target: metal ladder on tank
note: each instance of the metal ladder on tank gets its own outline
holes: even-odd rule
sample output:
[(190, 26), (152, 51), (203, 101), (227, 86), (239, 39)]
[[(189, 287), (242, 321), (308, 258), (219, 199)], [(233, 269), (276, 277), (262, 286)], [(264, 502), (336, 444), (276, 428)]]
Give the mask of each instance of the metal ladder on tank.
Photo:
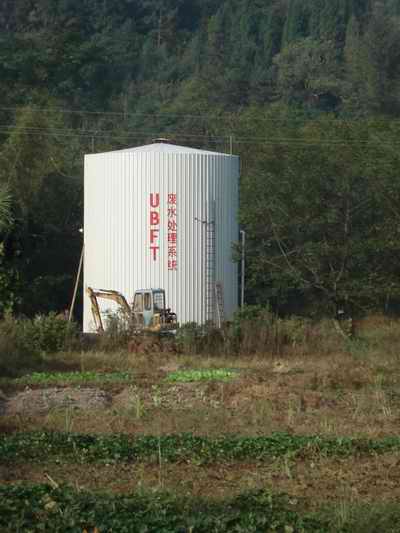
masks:
[(206, 321), (213, 324), (215, 323), (215, 222), (213, 221), (206, 223), (206, 290), (205, 301)]

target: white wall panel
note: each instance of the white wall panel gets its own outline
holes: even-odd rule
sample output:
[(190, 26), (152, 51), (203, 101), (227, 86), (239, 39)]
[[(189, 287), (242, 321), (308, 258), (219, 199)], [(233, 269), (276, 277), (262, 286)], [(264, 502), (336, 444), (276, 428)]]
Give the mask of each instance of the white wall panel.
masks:
[[(156, 144), (128, 150), (85, 156), (85, 183), (84, 236), (85, 244), (84, 287), (119, 290), (131, 303), (135, 290), (142, 288), (165, 288), (167, 303), (177, 314), (180, 323), (192, 321), (203, 323), (206, 319), (205, 303), (206, 299), (206, 225), (200, 221), (211, 221), (213, 203), (215, 208), (216, 258), (216, 280), (223, 283), (226, 318), (230, 318), (237, 307), (238, 293), (238, 278), (237, 265), (232, 262), (232, 243), (238, 241), (238, 224), (237, 220), (238, 202), (239, 157), (165, 144)], [(168, 270), (168, 233), (176, 233), (168, 230), (168, 194), (176, 194), (177, 252), (177, 271)], [(157, 246), (157, 261), (153, 260), (150, 239), (150, 197), (152, 193), (160, 197), (159, 215), (160, 219)], [(84, 293), (84, 332), (93, 331), (90, 301)], [(99, 301), (102, 311), (115, 308), (111, 302)]]

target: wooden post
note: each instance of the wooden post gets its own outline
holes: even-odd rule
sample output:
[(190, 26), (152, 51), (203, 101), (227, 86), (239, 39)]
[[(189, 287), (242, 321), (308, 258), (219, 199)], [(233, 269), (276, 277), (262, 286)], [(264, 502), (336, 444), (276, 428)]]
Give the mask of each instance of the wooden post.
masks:
[(71, 322), (73, 317), (73, 314), (75, 303), (81, 272), (83, 263), (84, 253), (84, 245), (83, 245), (77, 274), (75, 284), (73, 296), (70, 308), (68, 317), (68, 321)]

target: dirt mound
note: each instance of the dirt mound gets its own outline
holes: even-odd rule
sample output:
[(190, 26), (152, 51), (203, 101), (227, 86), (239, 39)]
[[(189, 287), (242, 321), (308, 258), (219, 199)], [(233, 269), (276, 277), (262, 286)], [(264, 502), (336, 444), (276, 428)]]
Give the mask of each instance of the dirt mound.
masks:
[(101, 390), (92, 388), (53, 388), (34, 390), (28, 388), (24, 391), (17, 394), (4, 402), (0, 401), (0, 413), (4, 415), (29, 414), (43, 414), (53, 409), (63, 409), (67, 408), (80, 409), (95, 409), (108, 407), (111, 402), (111, 396)]
[(188, 409), (201, 406), (216, 407), (216, 399), (220, 399), (221, 393), (219, 387), (216, 392), (212, 389), (213, 385), (208, 383), (178, 383), (170, 386), (142, 389), (132, 386), (126, 388), (114, 396), (112, 407), (118, 409), (129, 409), (135, 406), (141, 405), (146, 408), (150, 408), (159, 407), (177, 410), (178, 409)]

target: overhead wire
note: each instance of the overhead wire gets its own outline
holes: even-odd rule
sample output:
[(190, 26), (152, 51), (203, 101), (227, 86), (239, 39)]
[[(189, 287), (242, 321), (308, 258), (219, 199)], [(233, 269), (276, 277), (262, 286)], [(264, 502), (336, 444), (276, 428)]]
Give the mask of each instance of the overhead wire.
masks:
[[(239, 113), (224, 111), (217, 114), (192, 114), (172, 112), (161, 112), (147, 113), (143, 112), (103, 111), (98, 110), (94, 111), (78, 109), (73, 109), (61, 107), (47, 107), (27, 105), (28, 106), (1, 106), (0, 111), (17, 111), (29, 108), (37, 111), (48, 112), (55, 112), (63, 114), (68, 114), (111, 117), (123, 117), (127, 118), (134, 117), (166, 117), (184, 118), (203, 119), (207, 120), (211, 118), (236, 118)], [(258, 115), (255, 120), (261, 122), (300, 124), (306, 122), (321, 120), (325, 123), (343, 124), (350, 123), (370, 122), (374, 124), (385, 123), (400, 123), (400, 118), (380, 117), (379, 118), (366, 116), (362, 117), (354, 115), (353, 118), (345, 117), (329, 118), (319, 115), (314, 117), (310, 116), (298, 117), (288, 117), (278, 118), (264, 117)]]
[[(16, 131), (20, 131), (27, 135), (34, 136), (50, 136), (76, 138), (125, 140), (134, 138), (139, 139), (167, 135), (172, 138), (192, 141), (199, 140), (206, 142), (215, 144), (222, 143), (228, 143), (231, 136), (212, 136), (191, 134), (182, 132), (170, 132), (130, 131), (119, 133), (111, 131), (101, 130), (96, 131), (73, 129), (30, 128), (6, 125), (0, 125), (0, 131), (5, 132)], [(274, 145), (297, 146), (334, 146), (363, 145), (367, 146), (374, 145), (396, 146), (400, 145), (400, 141), (385, 141), (354, 139), (355, 140), (341, 139), (337, 140), (281, 138), (270, 139), (262, 137), (255, 138), (247, 137), (242, 138), (234, 136), (232, 140), (233, 144), (253, 144)]]

